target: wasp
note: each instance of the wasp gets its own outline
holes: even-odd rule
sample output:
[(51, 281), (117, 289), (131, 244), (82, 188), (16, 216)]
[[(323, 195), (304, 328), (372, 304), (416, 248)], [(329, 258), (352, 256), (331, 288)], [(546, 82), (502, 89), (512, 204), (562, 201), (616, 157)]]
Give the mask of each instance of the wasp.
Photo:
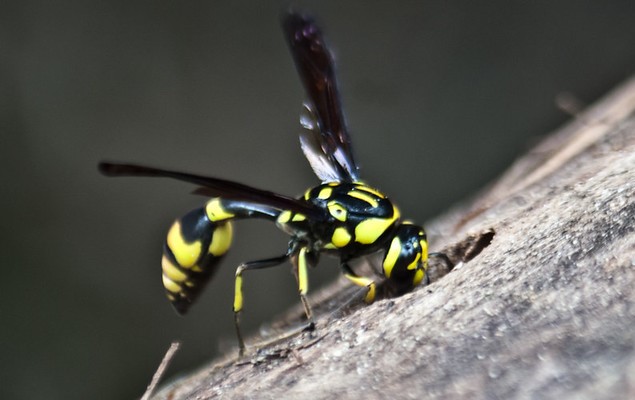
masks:
[(167, 297), (179, 314), (185, 314), (217, 270), (232, 243), (232, 225), (238, 219), (261, 218), (272, 222), (290, 237), (287, 250), (279, 256), (241, 263), (236, 269), (233, 307), (235, 324), (240, 353), (245, 353), (245, 343), (240, 330), (239, 317), (243, 307), (243, 275), (246, 271), (274, 267), (290, 261), (297, 280), (299, 295), (310, 327), (314, 327), (311, 309), (307, 299), (309, 268), (316, 266), (322, 254), (339, 257), (342, 273), (354, 284), (365, 288), (364, 301), (369, 304), (375, 300), (378, 282), (373, 278), (356, 274), (350, 261), (375, 253), (382, 253), (381, 271), (395, 294), (401, 294), (411, 290), (425, 280), (428, 263), (428, 244), (424, 228), (402, 218), (400, 210), (385, 194), (362, 181), (352, 152), (351, 139), (346, 126), (334, 70), (334, 61), (321, 31), (312, 18), (296, 13), (289, 13), (282, 20), (284, 33), (307, 96), (300, 119), (300, 143), (302, 151), (321, 183), (309, 189), (298, 199), (223, 179), (131, 164), (101, 162), (98, 168), (106, 176), (168, 177), (197, 185), (196, 193), (211, 198), (205, 204), (175, 221), (167, 234), (161, 263), (163, 284)]

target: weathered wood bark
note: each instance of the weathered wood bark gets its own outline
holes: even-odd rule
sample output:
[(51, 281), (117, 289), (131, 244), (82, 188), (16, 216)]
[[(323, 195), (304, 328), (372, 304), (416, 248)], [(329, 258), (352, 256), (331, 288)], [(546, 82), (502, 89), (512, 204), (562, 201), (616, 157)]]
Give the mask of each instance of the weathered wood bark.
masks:
[(336, 318), (319, 318), (315, 334), (302, 333), (255, 350), (239, 361), (231, 356), (163, 388), (156, 399), (257, 398), (399, 398), (420, 399), (475, 398), (494, 399), (525, 398), (635, 398), (635, 78), (631, 80), (550, 137), (519, 161), (497, 182), (475, 199), (428, 225), (433, 237), (444, 238), (431, 247), (446, 248), (456, 261), (465, 248), (451, 244), (493, 228), (496, 234), (488, 247), (478, 244), (481, 253), (431, 284), (399, 298), (380, 301)]

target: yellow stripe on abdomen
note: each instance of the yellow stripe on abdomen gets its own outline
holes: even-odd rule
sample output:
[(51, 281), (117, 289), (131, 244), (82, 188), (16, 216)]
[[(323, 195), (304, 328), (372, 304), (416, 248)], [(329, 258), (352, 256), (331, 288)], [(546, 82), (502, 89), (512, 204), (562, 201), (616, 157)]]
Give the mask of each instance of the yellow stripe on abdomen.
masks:
[(227, 223), (220, 224), (216, 227), (213, 233), (212, 239), (208, 250), (211, 255), (218, 257), (226, 253), (231, 245), (233, 238), (233, 228), (231, 222), (225, 222)]
[(175, 258), (179, 265), (184, 268), (191, 268), (198, 261), (201, 256), (201, 248), (202, 246), (200, 241), (196, 241), (192, 243), (189, 243), (183, 238), (181, 230), (181, 223), (177, 220), (170, 229), (167, 238), (167, 245), (174, 255)]

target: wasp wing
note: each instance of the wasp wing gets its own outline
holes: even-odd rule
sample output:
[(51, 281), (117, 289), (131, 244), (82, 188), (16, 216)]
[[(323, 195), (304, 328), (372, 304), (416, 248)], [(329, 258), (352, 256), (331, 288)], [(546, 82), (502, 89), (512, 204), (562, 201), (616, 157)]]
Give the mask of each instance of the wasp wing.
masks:
[(316, 175), (324, 182), (335, 181), (353, 182), (359, 180), (358, 169), (353, 156), (350, 139), (342, 110), (334, 69), (334, 61), (320, 30), (311, 18), (290, 12), (283, 20), (283, 28), (297, 69), (309, 99), (304, 105), (301, 124), (304, 129), (300, 136), (301, 146), (304, 153)]
[(255, 203), (272, 207), (282, 210), (288, 210), (304, 214), (317, 220), (325, 219), (324, 212), (316, 207), (297, 199), (272, 192), (251, 187), (240, 183), (222, 179), (181, 172), (131, 164), (101, 162), (98, 167), (101, 173), (109, 177), (126, 176), (166, 177), (196, 184), (201, 186), (194, 193), (214, 197), (218, 197)]

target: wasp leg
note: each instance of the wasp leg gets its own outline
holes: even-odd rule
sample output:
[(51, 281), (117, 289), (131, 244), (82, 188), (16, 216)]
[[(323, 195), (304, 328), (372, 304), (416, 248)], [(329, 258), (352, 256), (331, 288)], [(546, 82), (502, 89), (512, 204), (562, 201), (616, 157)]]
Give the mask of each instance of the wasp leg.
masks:
[(368, 304), (373, 302), (375, 298), (376, 294), (376, 283), (370, 278), (357, 275), (350, 267), (347, 263), (342, 263), (341, 266), (344, 276), (356, 285), (367, 288), (367, 292), (363, 300)]
[(235, 294), (233, 306), (235, 325), (237, 337), (239, 344), (239, 355), (242, 356), (245, 350), (245, 345), (239, 324), (239, 316), (243, 306), (242, 275), (244, 271), (273, 267), (281, 264), (288, 260), (291, 256), (291, 252), (288, 252), (281, 256), (266, 259), (247, 262), (240, 264), (236, 270), (235, 277)]
[(313, 266), (316, 261), (308, 251), (307, 247), (302, 247), (299, 252), (296, 262), (293, 264), (296, 271), (296, 276), (298, 284), (299, 295), (303, 305), (307, 319), (308, 324), (307, 325), (306, 330), (313, 330), (315, 326), (310, 305), (306, 297), (308, 290), (308, 267)]

